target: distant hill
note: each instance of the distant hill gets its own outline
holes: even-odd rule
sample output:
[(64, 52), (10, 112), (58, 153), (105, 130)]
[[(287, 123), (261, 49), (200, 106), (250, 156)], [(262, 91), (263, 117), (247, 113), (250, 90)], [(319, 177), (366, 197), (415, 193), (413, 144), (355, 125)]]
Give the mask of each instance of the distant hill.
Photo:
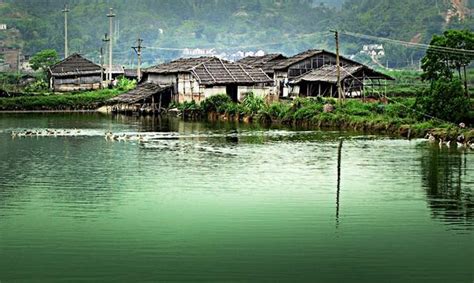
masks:
[[(215, 48), (219, 52), (256, 51), (261, 49), (267, 52), (279, 52), (291, 54), (310, 48), (334, 48), (334, 39), (329, 30), (336, 28), (358, 33), (403, 40), (427, 43), (433, 34), (439, 33), (448, 28), (474, 28), (472, 11), (474, 0), (310, 0), (113, 0), (4, 0), (0, 5), (0, 19), (19, 32), (9, 36), (0, 31), (0, 44), (21, 46), (28, 55), (46, 48), (53, 48), (63, 52), (63, 28), (64, 20), (62, 10), (66, 1), (70, 6), (69, 39), (71, 52), (79, 52), (97, 61), (104, 34), (108, 31), (107, 13), (109, 7), (114, 7), (116, 15), (115, 58), (123, 64), (132, 64), (135, 57), (131, 48), (135, 43), (137, 37), (143, 38), (145, 47), (144, 60), (147, 65), (181, 56), (183, 48)], [(387, 46), (387, 60), (398, 66), (405, 64), (407, 58), (419, 58), (424, 52), (397, 46)], [(353, 37), (341, 36), (341, 46), (344, 54), (356, 54), (363, 44), (374, 42)]]

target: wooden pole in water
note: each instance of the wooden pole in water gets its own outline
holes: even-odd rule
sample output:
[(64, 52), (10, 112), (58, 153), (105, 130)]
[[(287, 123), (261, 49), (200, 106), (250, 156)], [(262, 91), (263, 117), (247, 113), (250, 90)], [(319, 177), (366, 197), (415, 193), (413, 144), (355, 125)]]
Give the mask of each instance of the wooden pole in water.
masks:
[(339, 142), (338, 151), (337, 170), (337, 186), (336, 205), (336, 220), (338, 224), (339, 222), (339, 218), (340, 198), (340, 191), (341, 171), (341, 155), (343, 142), (342, 138)]

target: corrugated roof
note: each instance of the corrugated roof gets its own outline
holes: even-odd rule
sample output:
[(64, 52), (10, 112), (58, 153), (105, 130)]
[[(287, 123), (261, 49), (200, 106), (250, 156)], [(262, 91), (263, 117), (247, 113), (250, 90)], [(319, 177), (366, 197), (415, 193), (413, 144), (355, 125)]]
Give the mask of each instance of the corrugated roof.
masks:
[(145, 72), (163, 74), (172, 73), (189, 72), (198, 80), (200, 84), (207, 85), (213, 85), (235, 83), (269, 83), (274, 81), (271, 78), (267, 76), (263, 70), (259, 68), (253, 68), (249, 66), (224, 60), (214, 57), (201, 57), (197, 58), (191, 58), (179, 59), (171, 62), (146, 69)]
[(60, 62), (50, 67), (49, 71), (52, 76), (63, 76), (80, 75), (101, 74), (101, 67), (89, 60), (76, 53), (66, 58)]
[(139, 102), (155, 94), (166, 90), (170, 88), (169, 86), (164, 87), (153, 83), (147, 82), (145, 83), (139, 84), (136, 88), (128, 92), (115, 97), (108, 100), (108, 104), (131, 104)]
[[(297, 84), (303, 81), (308, 82), (320, 82), (337, 83), (337, 65), (326, 65), (316, 69), (315, 69), (298, 77), (289, 82), (292, 84)], [(378, 79), (393, 80), (393, 78), (380, 72), (374, 70), (366, 66), (362, 65), (356, 66), (341, 66), (341, 81), (349, 77), (355, 76), (356, 73), (364, 69), (365, 76), (374, 79)]]

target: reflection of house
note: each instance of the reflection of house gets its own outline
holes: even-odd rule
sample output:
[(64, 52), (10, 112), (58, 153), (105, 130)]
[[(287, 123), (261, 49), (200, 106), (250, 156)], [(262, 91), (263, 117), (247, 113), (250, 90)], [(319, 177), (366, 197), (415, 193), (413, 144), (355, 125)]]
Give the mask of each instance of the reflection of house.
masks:
[(174, 95), (174, 99), (180, 102), (193, 100), (199, 101), (213, 95), (226, 93), (235, 101), (240, 101), (245, 93), (252, 92), (258, 95), (263, 96), (270, 93), (272, 89), (272, 79), (265, 74), (261, 69), (227, 61), (214, 57), (201, 57), (195, 58), (178, 59), (169, 63), (158, 65), (144, 70), (144, 81), (155, 83), (161, 85), (166, 85), (173, 86)]
[(50, 87), (56, 91), (64, 92), (68, 91), (87, 90), (99, 89), (101, 86), (101, 67), (98, 65), (78, 54), (73, 54), (62, 61), (49, 68), (48, 75), (50, 83)]
[[(289, 83), (291, 87), (291, 93), (300, 96), (337, 96), (337, 65), (325, 65), (325, 66), (318, 68), (292, 79)], [(341, 66), (341, 83), (342, 89), (346, 96), (354, 97), (355, 96), (362, 96), (364, 87), (369, 81), (373, 84), (377, 81), (380, 85), (380, 80), (392, 80), (392, 78), (382, 73), (376, 71), (364, 65), (356, 65), (352, 66)]]
[[(285, 97), (295, 93), (293, 86), (289, 84), (290, 81), (294, 81), (298, 78), (322, 67), (328, 65), (336, 66), (336, 54), (323, 50), (308, 50), (288, 58), (281, 55), (269, 55), (263, 56), (260, 60), (252, 57), (243, 59), (237, 62), (245, 63), (254, 66), (260, 66), (267, 74), (272, 75), (277, 92), (280, 96)], [(342, 56), (340, 56), (340, 65), (344, 67), (361, 66), (367, 67), (357, 62)], [(327, 94), (334, 93), (329, 91)], [(311, 94), (315, 94), (314, 90)], [(367, 75), (365, 76), (368, 79)]]

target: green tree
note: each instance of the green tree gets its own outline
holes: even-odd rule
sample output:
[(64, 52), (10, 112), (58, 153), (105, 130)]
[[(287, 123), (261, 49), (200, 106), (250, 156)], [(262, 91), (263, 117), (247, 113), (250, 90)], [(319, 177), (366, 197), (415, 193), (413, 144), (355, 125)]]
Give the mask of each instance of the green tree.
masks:
[[(422, 76), (423, 80), (428, 80), (435, 81), (441, 78), (445, 78), (449, 79), (453, 78), (455, 69), (457, 71), (459, 79), (464, 82), (465, 95), (469, 96), (467, 84), (467, 79), (466, 68), (474, 58), (474, 33), (468, 30), (448, 30), (443, 33), (443, 35), (434, 35), (430, 43), (430, 46), (425, 56), (422, 60), (422, 68), (424, 72)], [(461, 72), (463, 69), (464, 77)]]
[(33, 70), (40, 70), (45, 71), (51, 66), (59, 62), (59, 57), (57, 52), (53, 49), (47, 49), (39, 52), (32, 56), (30, 60), (30, 63)]
[(447, 121), (455, 122), (457, 123), (465, 121), (467, 120), (470, 107), (470, 100), (464, 96), (462, 83), (459, 79), (439, 78), (433, 82), (431, 88), (420, 95), (417, 99), (417, 104), (422, 112), (431, 116)]

